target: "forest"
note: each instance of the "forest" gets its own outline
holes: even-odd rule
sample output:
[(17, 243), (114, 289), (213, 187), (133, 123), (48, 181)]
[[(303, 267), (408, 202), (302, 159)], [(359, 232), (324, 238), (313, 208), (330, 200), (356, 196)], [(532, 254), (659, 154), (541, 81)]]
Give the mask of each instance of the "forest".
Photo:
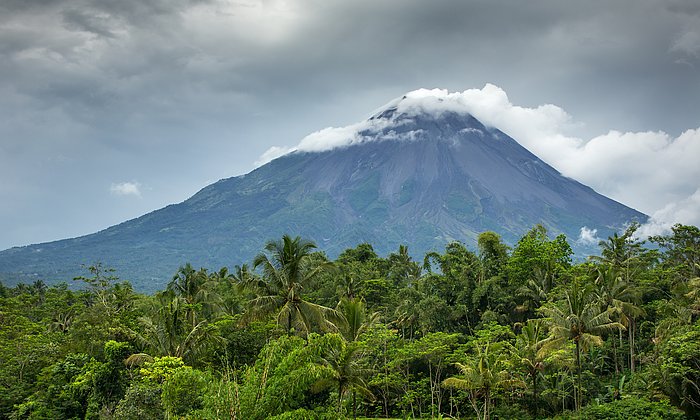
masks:
[(640, 241), (635, 224), (599, 243), (600, 254), (576, 261), (565, 236), (551, 237), (543, 226), (536, 226), (509, 248), (495, 232), (482, 232), (474, 250), (457, 241), (416, 261), (405, 246), (381, 258), (367, 242), (345, 250), (333, 261), (306, 239), (287, 235), (269, 241), (252, 261), (229, 268), (198, 268), (183, 261), (165, 289), (150, 296), (138, 293), (105, 262), (88, 263), (83, 276), (49, 286), (43, 280), (0, 289), (0, 419), (335, 419), (342, 418), (583, 419), (700, 419), (700, 230), (695, 226), (675, 225), (669, 234)]

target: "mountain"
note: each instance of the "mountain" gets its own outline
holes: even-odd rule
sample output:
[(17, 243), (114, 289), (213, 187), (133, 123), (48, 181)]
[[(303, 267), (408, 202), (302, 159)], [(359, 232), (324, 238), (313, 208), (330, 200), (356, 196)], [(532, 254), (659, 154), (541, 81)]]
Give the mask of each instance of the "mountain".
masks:
[(603, 239), (632, 220), (645, 221), (647, 216), (599, 194), (592, 189), (562, 175), (498, 129), (486, 126), (468, 113), (433, 98), (426, 100), (405, 97), (393, 102), (362, 123), (334, 131), (322, 131), (303, 140), (298, 149), (241, 176), (221, 180), (206, 187), (187, 200), (87, 236), (0, 251), (0, 278), (6, 283), (42, 279), (48, 282), (66, 281), (81, 273), (80, 265), (98, 261), (115, 268), (121, 278), (131, 280), (138, 290), (151, 291), (163, 288), (178, 266), (186, 263), (216, 269), (250, 261), (268, 239), (276, 239), (287, 233), (313, 240), (331, 256), (362, 242), (370, 242), (380, 254), (396, 250), (400, 244), (406, 244), (416, 257), (430, 250), (441, 250), (448, 241), (459, 240), (473, 247), (479, 233), (493, 229), (512, 245), (537, 223), (543, 224), (551, 234), (565, 233), (577, 253), (595, 252), (595, 244), (575, 242), (583, 228), (596, 229)]

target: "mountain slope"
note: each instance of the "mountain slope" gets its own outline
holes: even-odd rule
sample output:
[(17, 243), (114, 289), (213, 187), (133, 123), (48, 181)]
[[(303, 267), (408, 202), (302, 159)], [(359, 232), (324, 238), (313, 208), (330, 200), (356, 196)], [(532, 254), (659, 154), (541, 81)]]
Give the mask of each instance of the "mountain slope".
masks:
[[(287, 233), (311, 239), (332, 256), (361, 242), (370, 242), (380, 254), (395, 250), (399, 244), (406, 244), (416, 256), (430, 250), (440, 250), (447, 242), (458, 239), (472, 246), (479, 232), (494, 230), (511, 244), (537, 223), (545, 225), (552, 234), (564, 233), (574, 242), (582, 227), (595, 228), (603, 238), (631, 220), (646, 220), (646, 216), (599, 194), (588, 187), (563, 176), (499, 130), (485, 126), (469, 114), (447, 110), (436, 112), (400, 110), (400, 101), (377, 113), (352, 133), (352, 140), (341, 146), (310, 151), (299, 150), (279, 158), (243, 176), (226, 179), (208, 186), (187, 200), (84, 237), (0, 251), (0, 278), (7, 282), (30, 281), (39, 277), (47, 281), (65, 281), (80, 272), (79, 264), (100, 261), (115, 268), (122, 278), (129, 279), (141, 290), (152, 291), (163, 287), (178, 266), (187, 262), (212, 269), (246, 262), (262, 249), (264, 242)], [(571, 243), (578, 252), (586, 252), (585, 244)]]

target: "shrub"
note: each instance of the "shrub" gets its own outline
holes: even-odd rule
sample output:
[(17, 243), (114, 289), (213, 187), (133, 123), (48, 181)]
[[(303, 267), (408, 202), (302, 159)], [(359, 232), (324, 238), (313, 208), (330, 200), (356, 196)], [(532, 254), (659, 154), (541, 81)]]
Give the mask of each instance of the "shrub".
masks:
[(582, 409), (579, 414), (566, 414), (556, 417), (560, 420), (571, 419), (602, 420), (621, 420), (636, 419), (659, 420), (681, 420), (686, 418), (682, 411), (672, 406), (667, 401), (659, 402), (651, 401), (644, 398), (634, 397), (630, 397), (599, 405), (589, 405)]

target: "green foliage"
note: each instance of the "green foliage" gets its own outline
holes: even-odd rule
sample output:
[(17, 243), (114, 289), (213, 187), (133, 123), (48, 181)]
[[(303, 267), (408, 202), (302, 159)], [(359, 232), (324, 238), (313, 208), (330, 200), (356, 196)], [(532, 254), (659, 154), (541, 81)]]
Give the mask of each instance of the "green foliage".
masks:
[(139, 373), (145, 382), (151, 384), (161, 384), (168, 380), (178, 369), (185, 367), (185, 365), (181, 358), (170, 356), (166, 356), (162, 357), (157, 357), (151, 362), (145, 362)]
[(508, 343), (501, 341), (483, 343), (483, 341), (476, 339), (472, 351), (462, 357), (462, 361), (455, 364), (461, 374), (449, 378), (444, 381), (444, 386), (465, 391), (477, 418), (487, 420), (491, 418), (494, 401), (497, 393), (515, 387), (520, 387), (524, 385), (510, 373), (514, 371)]
[(598, 405), (590, 405), (581, 410), (579, 414), (567, 414), (555, 417), (562, 420), (571, 419), (602, 420), (620, 420), (637, 419), (660, 420), (681, 420), (686, 418), (683, 413), (666, 402), (661, 402), (651, 401), (644, 398), (630, 397)]
[(125, 420), (162, 419), (166, 416), (161, 401), (161, 387), (144, 383), (134, 382), (127, 390), (124, 396), (117, 405), (114, 412), (114, 418)]
[(546, 229), (542, 225), (538, 225), (520, 239), (507, 263), (506, 269), (509, 280), (514, 287), (522, 287), (537, 269), (550, 274), (557, 280), (570, 265), (572, 252), (571, 248), (563, 235), (558, 236), (552, 240), (548, 238)]
[(333, 268), (331, 263), (314, 257), (310, 252), (317, 247), (313, 242), (284, 235), (281, 240), (268, 242), (265, 247), (267, 253), (261, 253), (254, 259), (253, 266), (262, 270), (262, 278), (252, 279), (246, 284), (253, 289), (257, 296), (250, 303), (249, 319), (258, 320), (271, 315), (275, 316), (278, 324), (284, 327), (289, 334), (295, 331), (301, 334), (306, 334), (327, 329), (325, 321), (329, 308), (308, 301), (303, 298), (303, 290), (311, 286), (322, 273), (327, 272)]
[(42, 370), (53, 362), (54, 358), (60, 355), (59, 345), (64, 340), (60, 333), (46, 331), (44, 327), (36, 320), (31, 308), (25, 305), (21, 297), (0, 298), (0, 384), (7, 384), (4, 391), (0, 393), (0, 417), (7, 415), (13, 410), (13, 406), (20, 403), (32, 393)]
[(679, 278), (688, 280), (687, 279), (700, 276), (700, 227), (677, 224), (672, 227), (672, 235), (666, 236), (656, 236), (649, 239), (666, 250), (663, 260), (665, 265), (676, 273)]
[(290, 411), (274, 416), (270, 417), (269, 420), (335, 420), (338, 418), (336, 413), (329, 413), (321, 411), (310, 410), (305, 408), (300, 408)]
[(479, 258), (480, 256), (482, 267), (482, 281), (493, 277), (502, 275), (508, 260), (508, 247), (502, 241), (500, 236), (496, 232), (488, 231), (479, 235), (478, 240)]
[[(119, 401), (125, 392), (128, 386), (128, 382), (125, 371), (126, 369), (124, 362), (131, 352), (131, 345), (128, 343), (117, 342), (112, 340), (106, 343), (104, 352), (105, 356), (105, 362), (101, 363), (93, 363), (93, 370), (85, 372), (86, 378), (91, 378), (92, 382), (92, 388), (90, 392), (91, 401), (102, 407), (106, 406), (111, 408)], [(80, 382), (81, 378), (79, 377), (76, 382)]]
[(84, 418), (87, 408), (87, 396), (84, 391), (74, 385), (76, 379), (87, 370), (91, 361), (88, 355), (82, 354), (69, 354), (65, 358), (42, 370), (41, 374), (37, 379), (36, 392), (23, 403), (18, 406), (15, 414), (17, 418)]
[(89, 275), (78, 279), (88, 287), (75, 293), (64, 284), (50, 288), (41, 281), (0, 290), (0, 418), (27, 419), (64, 418), (76, 419), (223, 418), (344, 418), (359, 414), (385, 418), (459, 418), (475, 413), (480, 418), (681, 418), (679, 407), (691, 418), (700, 413), (700, 278), (697, 274), (697, 228), (677, 225), (670, 236), (653, 238), (660, 250), (649, 250), (635, 236), (636, 224), (600, 243), (602, 255), (572, 266), (568, 244), (562, 236), (550, 240), (539, 226), (523, 237), (510, 255), (498, 236), (489, 232), (480, 235), (478, 255), (457, 242), (448, 244), (443, 253), (430, 252), (418, 266), (404, 245), (383, 259), (366, 243), (345, 251), (333, 263), (308, 241), (287, 236), (269, 243), (253, 264), (212, 272), (187, 265), (180, 267), (167, 289), (150, 297), (137, 294), (101, 263), (88, 267)]
[(682, 329), (660, 344), (658, 363), (653, 370), (655, 374), (652, 382), (660, 390), (670, 398), (673, 403), (679, 407), (690, 416), (695, 417), (700, 416), (700, 323), (696, 323), (693, 327)]
[(302, 407), (312, 399), (311, 386), (321, 378), (323, 373), (318, 365), (324, 342), (319, 336), (311, 334), (308, 342), (298, 337), (292, 336), (284, 336), (271, 342), (263, 348), (255, 365), (245, 369), (242, 375), (242, 384), (239, 391), (239, 406), (238, 410), (242, 418), (253, 419), (263, 419)]
[(104, 347), (104, 361), (100, 361), (83, 354), (69, 354), (62, 360), (43, 370), (39, 378), (37, 391), (17, 408), (22, 417), (35, 418), (71, 418), (75, 417), (94, 418), (112, 413), (117, 403), (122, 397), (128, 385), (124, 360), (130, 352), (130, 344), (113, 341), (108, 341)]
[(195, 412), (203, 407), (203, 397), (207, 384), (210, 380), (205, 374), (188, 366), (183, 366), (174, 370), (170, 376), (163, 382), (162, 387), (161, 401), (168, 418), (186, 416)]
[(563, 297), (560, 301), (548, 303), (540, 308), (541, 312), (545, 317), (544, 321), (550, 329), (550, 339), (546, 344), (547, 348), (554, 349), (561, 346), (569, 340), (573, 342), (575, 349), (574, 353), (577, 369), (577, 388), (574, 398), (577, 410), (581, 407), (583, 398), (582, 379), (582, 353), (595, 346), (601, 346), (604, 342), (601, 334), (625, 328), (621, 324), (611, 319), (612, 308), (601, 304), (596, 298), (591, 284), (582, 284), (582, 280), (577, 278), (563, 290)]
[(250, 365), (254, 364), (262, 348), (272, 339), (277, 338), (285, 332), (273, 321), (265, 322), (252, 322), (244, 324), (240, 323), (240, 316), (223, 325), (219, 326), (220, 333), (225, 342), (225, 348), (219, 347), (215, 357), (224, 360), (223, 365), (238, 368), (244, 365)]

